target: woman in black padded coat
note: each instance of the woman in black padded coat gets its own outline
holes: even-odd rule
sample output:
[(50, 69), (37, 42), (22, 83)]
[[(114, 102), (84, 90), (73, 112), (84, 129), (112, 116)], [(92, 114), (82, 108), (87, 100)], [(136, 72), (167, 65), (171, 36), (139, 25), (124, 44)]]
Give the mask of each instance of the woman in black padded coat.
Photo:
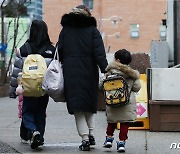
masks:
[(97, 26), (96, 19), (92, 17), (90, 12), (88, 8), (84, 5), (80, 5), (73, 9), (70, 13), (63, 15), (62, 20), (61, 18), (62, 31), (60, 32), (58, 44), (60, 59), (63, 64), (63, 72), (64, 78), (65, 94), (67, 102), (67, 107), (69, 114), (73, 114), (75, 117), (76, 124), (79, 135), (82, 137), (82, 145), (79, 146), (80, 150), (85, 151), (90, 151), (90, 146), (95, 144), (93, 133), (93, 116), (97, 111), (98, 91), (99, 71), (99, 67), (102, 73), (105, 73), (105, 69), (107, 65), (107, 61), (103, 43), (102, 38), (100, 33), (96, 27)]

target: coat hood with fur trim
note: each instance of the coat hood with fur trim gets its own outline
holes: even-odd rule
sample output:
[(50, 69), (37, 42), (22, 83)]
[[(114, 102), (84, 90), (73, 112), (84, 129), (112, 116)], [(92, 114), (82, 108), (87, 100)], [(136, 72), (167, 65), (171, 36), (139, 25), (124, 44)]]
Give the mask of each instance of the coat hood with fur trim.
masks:
[[(115, 72), (119, 71), (117, 72), (121, 72), (128, 77), (132, 77), (130, 78), (137, 80), (135, 79), (139, 79), (139, 72), (137, 70), (133, 70), (132, 68), (127, 65), (125, 65), (115, 61), (112, 62), (107, 66), (106, 71), (109, 72)], [(116, 71), (112, 71), (115, 70), (116, 70)]]
[(90, 16), (86, 16), (82, 14), (78, 14), (70, 13), (69, 14), (65, 14), (62, 16), (61, 23), (62, 26), (69, 26), (79, 28), (94, 26), (96, 27), (97, 25), (96, 19), (94, 17)]

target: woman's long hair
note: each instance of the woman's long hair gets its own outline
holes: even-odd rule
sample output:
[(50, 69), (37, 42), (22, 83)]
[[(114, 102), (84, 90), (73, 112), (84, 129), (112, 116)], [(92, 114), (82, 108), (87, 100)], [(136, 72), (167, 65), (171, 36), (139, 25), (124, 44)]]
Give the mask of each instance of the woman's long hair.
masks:
[(35, 46), (39, 47), (39, 46), (52, 44), (49, 37), (48, 33), (48, 29), (46, 23), (44, 21), (38, 20), (33, 20), (31, 25), (30, 32), (30, 36), (29, 41), (33, 43)]

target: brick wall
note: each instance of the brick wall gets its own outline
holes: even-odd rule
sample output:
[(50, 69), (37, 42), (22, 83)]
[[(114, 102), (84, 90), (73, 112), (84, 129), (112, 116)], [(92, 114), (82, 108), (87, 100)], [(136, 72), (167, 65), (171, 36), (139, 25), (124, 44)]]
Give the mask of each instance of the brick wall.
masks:
[[(163, 14), (166, 12), (166, 0), (94, 0), (94, 8), (92, 12), (93, 16), (95, 16), (97, 20), (98, 26), (104, 33), (104, 39), (105, 47), (107, 42), (111, 47), (109, 52), (113, 52), (121, 48), (125, 48), (133, 52), (144, 52), (149, 53), (151, 40), (159, 40), (159, 27), (162, 19), (164, 19), (167, 17)], [(48, 24), (49, 32), (52, 41), (55, 43), (57, 42), (59, 33), (61, 29), (60, 22), (61, 17), (64, 13), (68, 13), (71, 9), (77, 5), (82, 4), (82, 0), (44, 0), (44, 21)], [(130, 24), (133, 24), (136, 23), (140, 25), (140, 35), (138, 39), (132, 39), (130, 36)], [(117, 26), (113, 26), (112, 21), (103, 21), (100, 19), (112, 17), (114, 15), (118, 16), (120, 19), (116, 25)], [(118, 39), (116, 36), (110, 36), (106, 37), (106, 33), (108, 36), (117, 32), (119, 32), (120, 36)]]

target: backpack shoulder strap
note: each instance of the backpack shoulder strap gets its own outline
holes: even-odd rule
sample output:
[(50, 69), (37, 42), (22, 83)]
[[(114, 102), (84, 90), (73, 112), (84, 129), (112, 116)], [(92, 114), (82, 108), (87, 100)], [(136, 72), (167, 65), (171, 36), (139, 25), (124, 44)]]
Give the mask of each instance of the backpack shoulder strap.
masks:
[(38, 51), (38, 52), (41, 56), (43, 52), (47, 49), (47, 45), (45, 45), (39, 50)]
[(27, 41), (25, 44), (26, 50), (27, 48), (28, 55), (32, 53), (31, 47), (29, 43)]

